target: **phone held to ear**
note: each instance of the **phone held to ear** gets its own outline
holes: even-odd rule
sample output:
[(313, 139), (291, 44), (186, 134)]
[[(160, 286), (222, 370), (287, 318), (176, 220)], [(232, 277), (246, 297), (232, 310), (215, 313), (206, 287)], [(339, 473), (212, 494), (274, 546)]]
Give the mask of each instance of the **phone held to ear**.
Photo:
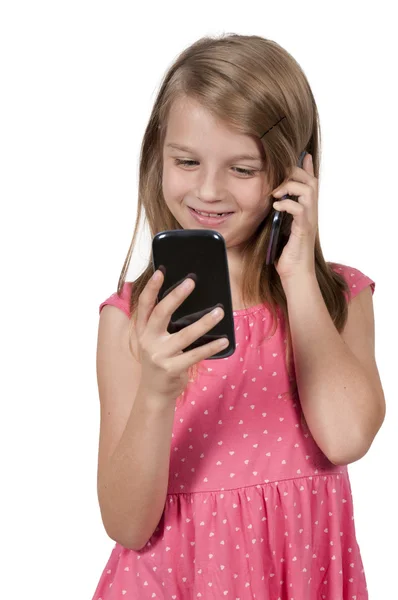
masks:
[(172, 315), (168, 328), (168, 333), (174, 333), (193, 323), (218, 306), (223, 307), (225, 317), (208, 332), (186, 348), (184, 352), (203, 345), (217, 338), (228, 337), (229, 345), (209, 359), (225, 358), (233, 354), (235, 350), (235, 337), (229, 274), (225, 241), (222, 235), (213, 230), (194, 230), (188, 229), (164, 231), (155, 235), (152, 242), (152, 258), (154, 270), (161, 269), (164, 275), (164, 281), (158, 295), (159, 302), (178, 285), (189, 276), (196, 282), (194, 289)]
[[(274, 211), (271, 230), (270, 239), (267, 251), (266, 260), (267, 265), (274, 263), (280, 256), (284, 247), (288, 241), (290, 233), (292, 220), (293, 217), (287, 213), (273, 209)], [(307, 152), (303, 151), (300, 155), (298, 162), (298, 166), (302, 168), (304, 158)], [(298, 201), (297, 196), (292, 196), (286, 193), (280, 200), (288, 198)]]

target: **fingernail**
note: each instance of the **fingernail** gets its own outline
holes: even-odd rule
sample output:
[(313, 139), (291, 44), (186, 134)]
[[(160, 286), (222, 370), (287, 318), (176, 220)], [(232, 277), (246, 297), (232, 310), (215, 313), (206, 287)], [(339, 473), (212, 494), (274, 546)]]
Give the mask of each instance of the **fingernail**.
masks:
[(183, 289), (185, 290), (189, 290), (193, 289), (194, 285), (194, 281), (191, 279), (189, 278), (185, 280), (184, 281), (182, 284)]

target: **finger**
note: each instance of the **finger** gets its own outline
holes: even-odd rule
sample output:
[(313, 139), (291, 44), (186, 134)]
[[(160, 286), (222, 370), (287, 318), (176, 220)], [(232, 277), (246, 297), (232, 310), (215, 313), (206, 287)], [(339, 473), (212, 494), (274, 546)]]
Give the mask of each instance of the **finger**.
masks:
[(272, 204), (276, 210), (293, 215), (293, 219), (291, 227), (291, 232), (297, 237), (307, 236), (312, 231), (317, 228), (317, 215), (315, 210), (315, 212), (299, 203), (291, 200), (285, 200)]
[(221, 322), (224, 317), (224, 312), (219, 306), (198, 321), (182, 329), (178, 332), (171, 335), (168, 347), (170, 352), (170, 356), (174, 356), (179, 353), (200, 338), (200, 337), (213, 329), (217, 323)]
[(273, 203), (273, 209), (283, 212), (287, 212), (297, 217), (301, 217), (304, 213), (305, 209), (303, 205), (294, 200), (286, 199), (287, 200), (278, 201)]
[(221, 306), (222, 309), (224, 307), (220, 304), (218, 304), (196, 312), (184, 315), (180, 318), (176, 320), (170, 322), (168, 326), (168, 330), (170, 333), (174, 333), (178, 332), (184, 328), (198, 321), (203, 317), (213, 311), (217, 306)]
[(314, 171), (313, 158), (311, 154), (307, 153), (307, 154), (304, 159), (304, 164), (306, 172), (307, 171), (309, 171), (310, 174), (314, 174)]
[(149, 280), (140, 295), (138, 301), (137, 305), (136, 326), (137, 334), (141, 336), (148, 322), (150, 316), (157, 302), (157, 297), (164, 280), (164, 276), (161, 270), (157, 270)]
[(227, 348), (229, 344), (229, 340), (226, 338), (219, 338), (218, 340), (210, 342), (210, 343), (191, 350), (187, 352), (170, 359), (170, 364), (174, 366), (176, 372), (180, 372), (189, 368), (199, 362), (207, 359), (221, 351), (223, 349)]
[(158, 334), (158, 335), (165, 332), (171, 319), (172, 315), (175, 311), (184, 301), (193, 290), (195, 286), (195, 282), (190, 278), (186, 278), (186, 279), (158, 303), (150, 316), (149, 321), (154, 334)]
[(299, 197), (300, 196), (304, 196), (308, 190), (308, 185), (309, 184), (291, 180), (275, 190), (271, 195), (276, 198), (281, 198), (286, 195), (295, 196)]

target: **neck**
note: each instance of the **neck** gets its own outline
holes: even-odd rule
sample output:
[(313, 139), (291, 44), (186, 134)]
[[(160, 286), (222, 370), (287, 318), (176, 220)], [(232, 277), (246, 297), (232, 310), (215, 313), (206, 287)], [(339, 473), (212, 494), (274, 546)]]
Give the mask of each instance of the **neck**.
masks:
[(243, 302), (242, 290), (243, 288), (242, 284), (243, 278), (243, 261), (241, 255), (234, 249), (228, 249), (227, 253), (229, 274), (230, 280), (232, 303), (233, 310), (239, 310), (247, 308)]
[(241, 248), (234, 247), (227, 249), (227, 255), (229, 272), (231, 291), (233, 310), (239, 310), (248, 308), (262, 303), (260, 296), (257, 296), (251, 300), (249, 305), (243, 303), (243, 280), (244, 268)]

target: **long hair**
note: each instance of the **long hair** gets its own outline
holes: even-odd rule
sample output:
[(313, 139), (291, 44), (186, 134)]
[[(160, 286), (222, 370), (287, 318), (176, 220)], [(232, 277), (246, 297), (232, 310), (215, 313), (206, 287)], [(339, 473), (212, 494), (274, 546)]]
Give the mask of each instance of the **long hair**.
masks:
[[(137, 218), (132, 240), (119, 279), (117, 293), (121, 294), (135, 244), (143, 211), (152, 236), (161, 231), (182, 228), (167, 207), (162, 191), (163, 147), (170, 108), (176, 99), (187, 97), (197, 101), (214, 116), (241, 133), (261, 139), (265, 160), (265, 174), (272, 189), (278, 187), (290, 174), (301, 152), (305, 150), (313, 156), (314, 177), (319, 177), (320, 155), (320, 127), (316, 103), (304, 72), (292, 56), (275, 42), (256, 35), (224, 34), (218, 37), (203, 37), (184, 50), (176, 59), (164, 76), (143, 137), (140, 156)], [(264, 302), (269, 308), (272, 315), (272, 337), (278, 325), (277, 307), (282, 312), (287, 334), (285, 357), (289, 379), (290, 394), (296, 395), (297, 386), (293, 371), (292, 340), (290, 335), (286, 296), (274, 265), (265, 265), (265, 255), (271, 231), (271, 219), (267, 216), (247, 243), (243, 253), (243, 283), (242, 296), (245, 304)], [(333, 270), (333, 263), (325, 263), (317, 230), (315, 244), (315, 264), (316, 276), (326, 305), (337, 330), (341, 332), (346, 322), (348, 310), (344, 291), (350, 296), (350, 289), (343, 276)], [(149, 256), (147, 267), (133, 283), (130, 300), (131, 326), (134, 327), (134, 312), (139, 296), (153, 273), (152, 261)], [(284, 226), (288, 232), (293, 217), (285, 212)]]

